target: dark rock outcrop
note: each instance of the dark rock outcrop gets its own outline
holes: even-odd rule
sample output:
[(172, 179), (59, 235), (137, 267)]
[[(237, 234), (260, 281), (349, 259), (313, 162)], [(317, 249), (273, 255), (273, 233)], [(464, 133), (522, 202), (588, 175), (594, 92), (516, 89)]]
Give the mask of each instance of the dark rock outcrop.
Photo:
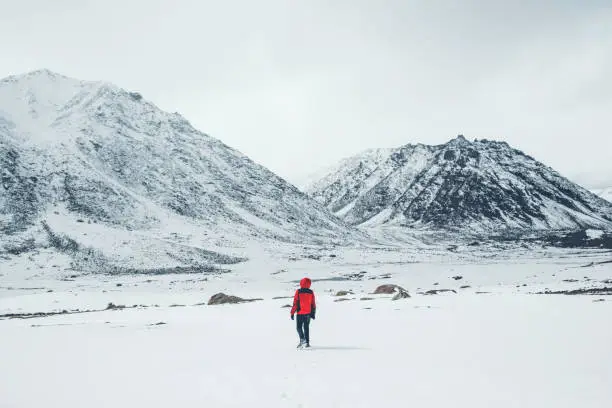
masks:
[(396, 293), (392, 299), (394, 301), (411, 297), (408, 292), (402, 289)]
[(612, 295), (612, 287), (602, 287), (600, 288), (585, 288), (570, 290), (565, 290), (555, 291), (547, 290), (542, 292), (538, 292), (538, 294), (552, 294), (575, 295)]
[(452, 289), (433, 289), (425, 292), (423, 293), (426, 295), (436, 295), (440, 293), (446, 293), (451, 292), (456, 294), (457, 293), (456, 290)]

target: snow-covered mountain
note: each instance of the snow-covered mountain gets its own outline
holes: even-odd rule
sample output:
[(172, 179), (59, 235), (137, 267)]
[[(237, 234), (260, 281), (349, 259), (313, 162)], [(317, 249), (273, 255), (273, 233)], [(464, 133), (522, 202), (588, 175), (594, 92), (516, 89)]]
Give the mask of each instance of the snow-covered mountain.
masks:
[(612, 202), (612, 187), (608, 187), (610, 188), (602, 188), (593, 190), (593, 192), (606, 200), (610, 202)]
[(355, 225), (376, 226), (383, 225), (422, 226), (478, 232), (573, 229), (590, 227), (610, 229), (612, 225), (612, 204), (564, 178), (559, 173), (503, 142), (483, 140), (468, 141), (462, 135), (443, 145), (431, 146), (420, 144), (403, 146), (396, 149), (374, 149), (344, 160), (330, 173), (306, 188), (307, 193), (349, 223)]
[(76, 80), (45, 70), (0, 80), (0, 237), (3, 244), (0, 248), (16, 253), (45, 243), (53, 236), (62, 238), (64, 243), (74, 241), (81, 247), (99, 250), (102, 257), (132, 261), (133, 265), (189, 265), (210, 259), (211, 252), (202, 247), (239, 246), (250, 239), (304, 242), (342, 240), (355, 234), (349, 227), (296, 188), (242, 154), (194, 128), (181, 115), (164, 112), (137, 93), (127, 91), (108, 83)]

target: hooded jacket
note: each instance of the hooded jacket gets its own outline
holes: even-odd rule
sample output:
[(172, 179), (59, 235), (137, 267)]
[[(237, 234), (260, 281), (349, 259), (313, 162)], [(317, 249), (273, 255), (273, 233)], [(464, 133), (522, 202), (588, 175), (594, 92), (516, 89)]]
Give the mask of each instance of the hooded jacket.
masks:
[(299, 315), (309, 315), (314, 318), (316, 311), (315, 293), (310, 289), (311, 284), (311, 280), (308, 278), (303, 278), (300, 282), (300, 289), (297, 290), (294, 296), (293, 306), (291, 310), (292, 317), (296, 313)]

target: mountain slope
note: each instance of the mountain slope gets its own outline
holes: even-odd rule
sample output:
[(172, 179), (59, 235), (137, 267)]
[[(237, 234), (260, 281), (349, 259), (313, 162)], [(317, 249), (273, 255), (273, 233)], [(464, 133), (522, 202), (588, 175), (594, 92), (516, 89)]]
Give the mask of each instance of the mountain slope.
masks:
[[(355, 236), (355, 232), (296, 188), (242, 154), (194, 128), (180, 115), (163, 112), (136, 93), (129, 92), (107, 83), (79, 81), (44, 70), (0, 80), (0, 229), (4, 241), (16, 241), (24, 235), (49, 234), (49, 230), (75, 237), (98, 249), (103, 244), (87, 237), (93, 235), (106, 242), (120, 236), (119, 242), (130, 241), (140, 247), (136, 233), (153, 236), (156, 243), (148, 253), (156, 263), (160, 253), (171, 253), (164, 257), (171, 265), (178, 255), (159, 241), (171, 241), (170, 246), (183, 245), (221, 244), (240, 245), (250, 237), (256, 240), (268, 239), (289, 242), (314, 242), (340, 240)], [(133, 258), (134, 246), (126, 251), (117, 242), (105, 250), (111, 257), (123, 252)], [(182, 235), (182, 240), (172, 239), (177, 234)], [(42, 228), (41, 220), (49, 227)]]
[(437, 228), (477, 231), (571, 229), (589, 227), (612, 228), (612, 204), (567, 180), (552, 169), (502, 142), (482, 140), (471, 142), (460, 136), (445, 144), (437, 146), (408, 145), (395, 149), (372, 150), (360, 155), (342, 161), (334, 171), (306, 188), (307, 193), (350, 224), (372, 226), (382, 225), (425, 226)]

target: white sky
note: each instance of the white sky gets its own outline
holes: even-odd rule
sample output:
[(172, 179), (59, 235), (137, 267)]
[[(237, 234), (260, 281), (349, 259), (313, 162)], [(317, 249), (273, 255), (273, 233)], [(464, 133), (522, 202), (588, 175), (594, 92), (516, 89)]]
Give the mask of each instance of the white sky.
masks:
[(489, 0), (438, 1), (388, 0), (104, 0), (0, 0), (0, 77), (45, 68), (80, 79), (107, 80), (127, 89), (138, 91), (165, 110), (180, 112), (201, 130), (220, 139), (293, 182), (340, 159), (372, 147), (393, 147), (415, 142), (441, 144), (461, 133), (468, 138), (502, 139), (587, 186), (612, 185), (612, 1), (578, 0), (501, 1)]

